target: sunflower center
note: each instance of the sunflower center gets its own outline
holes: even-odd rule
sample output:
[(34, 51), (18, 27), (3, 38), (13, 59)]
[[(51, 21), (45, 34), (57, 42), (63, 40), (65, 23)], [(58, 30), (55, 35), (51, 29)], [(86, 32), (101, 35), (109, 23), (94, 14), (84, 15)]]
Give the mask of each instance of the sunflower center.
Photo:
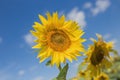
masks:
[(100, 64), (104, 57), (104, 53), (103, 49), (99, 46), (97, 47), (96, 47), (92, 54), (90, 59), (92, 64), (95, 65), (95, 66)]
[(51, 41), (53, 44), (57, 44), (60, 45), (64, 44), (65, 38), (66, 37), (61, 34), (57, 33), (53, 34), (51, 37)]
[(61, 30), (53, 30), (49, 32), (48, 35), (48, 43), (49, 45), (53, 50), (61, 52), (67, 50), (69, 47), (71, 43), (70, 39), (66, 33)]
[(81, 76), (85, 76), (85, 72), (81, 72), (79, 73)]
[(106, 80), (106, 77), (102, 76), (98, 79), (101, 80)]

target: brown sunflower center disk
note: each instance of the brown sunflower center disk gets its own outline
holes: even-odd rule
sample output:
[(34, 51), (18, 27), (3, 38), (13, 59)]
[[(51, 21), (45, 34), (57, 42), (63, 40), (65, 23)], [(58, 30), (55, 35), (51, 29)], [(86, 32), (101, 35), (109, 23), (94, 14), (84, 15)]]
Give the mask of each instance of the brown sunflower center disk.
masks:
[(103, 49), (99, 46), (97, 48), (96, 46), (92, 54), (90, 59), (92, 64), (95, 65), (95, 66), (100, 64), (104, 57), (104, 53)]
[(98, 78), (100, 79), (98, 80), (106, 80), (106, 77), (102, 76)]
[(80, 77), (81, 76), (85, 76), (85, 72), (79, 72)]
[(53, 50), (61, 52), (67, 50), (69, 47), (71, 43), (70, 39), (66, 33), (61, 30), (53, 30), (49, 32), (48, 35), (48, 43), (49, 45)]

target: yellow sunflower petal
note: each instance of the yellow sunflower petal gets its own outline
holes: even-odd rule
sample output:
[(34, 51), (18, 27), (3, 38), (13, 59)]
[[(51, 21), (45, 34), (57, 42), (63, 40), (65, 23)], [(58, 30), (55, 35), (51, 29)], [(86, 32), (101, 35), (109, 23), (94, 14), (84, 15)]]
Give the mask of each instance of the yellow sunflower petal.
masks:
[(47, 20), (41, 15), (39, 15), (39, 17), (43, 25), (46, 25), (47, 24)]
[(43, 27), (40, 23), (36, 22), (34, 24), (36, 25), (33, 25), (33, 27), (36, 31), (43, 32), (44, 28)]
[(64, 63), (65, 61), (65, 59), (64, 54), (60, 54), (60, 57), (59, 55), (61, 63)]
[(78, 51), (73, 54), (76, 56), (81, 56), (81, 55)]
[(54, 20), (57, 24), (58, 20), (58, 16), (57, 12), (55, 13), (53, 13), (53, 22)]
[(56, 62), (57, 65), (57, 61), (59, 57), (57, 56), (59, 55), (54, 52), (52, 55), (51, 65), (52, 64), (53, 66)]
[(47, 14), (46, 13), (48, 21), (51, 21), (52, 17), (48, 11)]
[(61, 18), (60, 16), (60, 21), (59, 21), (62, 26), (65, 21), (65, 17), (64, 14)]
[(67, 21), (63, 27), (64, 28), (68, 29), (69, 25), (70, 27), (72, 23), (72, 21), (68, 21), (68, 23)]
[[(41, 56), (40, 59), (40, 63), (47, 59), (49, 56)], [(47, 53), (46, 52), (46, 54), (47, 54)]]
[(72, 57), (70, 56), (66, 53), (65, 56), (65, 58), (69, 60), (71, 63), (72, 61)]
[(32, 30), (29, 32), (31, 32), (33, 36), (38, 37), (39, 35), (39, 33)]
[(41, 43), (40, 43), (36, 45), (31, 48), (36, 48), (40, 49), (41, 47)]

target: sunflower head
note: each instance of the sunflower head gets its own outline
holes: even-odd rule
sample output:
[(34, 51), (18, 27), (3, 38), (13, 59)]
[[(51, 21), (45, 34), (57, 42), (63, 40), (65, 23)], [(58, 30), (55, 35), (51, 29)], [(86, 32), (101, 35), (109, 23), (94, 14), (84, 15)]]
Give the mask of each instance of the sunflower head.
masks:
[(78, 72), (77, 75), (78, 80), (92, 80), (92, 78), (89, 71), (85, 70), (82, 70)]
[(95, 42), (94, 49), (91, 55), (90, 60), (93, 65), (95, 65), (95, 66), (100, 64), (104, 58), (105, 54), (103, 53), (105, 53), (104, 48), (105, 50), (105, 45), (107, 45), (102, 42), (98, 41), (96, 44)]
[(70, 80), (80, 80), (76, 77), (75, 77)]
[(81, 71), (77, 74), (81, 77), (85, 77), (86, 76), (86, 72), (85, 71)]
[(109, 80), (109, 78), (107, 74), (103, 73), (102, 73), (93, 80)]
[(41, 23), (35, 22), (35, 25), (34, 23), (33, 28), (36, 30), (31, 30), (31, 33), (38, 39), (34, 41), (37, 43), (33, 48), (40, 49), (40, 51), (38, 55), (38, 58), (40, 58), (40, 62), (42, 62), (48, 58), (50, 58), (51, 62), (51, 65), (57, 64), (55, 65), (59, 66), (60, 64), (61, 63), (65, 63), (67, 59), (72, 62), (72, 60), (77, 60), (77, 56), (80, 56), (79, 52), (83, 52), (84, 50), (84, 46), (83, 48), (82, 42), (83, 42), (86, 40), (80, 37), (85, 33), (80, 29), (80, 27), (76, 22), (72, 21), (67, 21), (66, 22), (65, 17), (64, 15), (60, 17), (59, 18), (57, 12), (53, 13), (52, 16), (49, 12), (45, 15), (47, 15), (47, 18), (46, 18), (41, 15), (39, 15), (39, 16)]
[(92, 38), (91, 40), (95, 43), (92, 45), (91, 44), (87, 52), (87, 54), (88, 58), (87, 56), (87, 61), (89, 62), (88, 69), (90, 69), (94, 76), (95, 75), (96, 75), (100, 73), (102, 68), (107, 68), (111, 66), (110, 55), (109, 54), (111, 51), (113, 47), (113, 43), (111, 42), (105, 42), (102, 37), (101, 35), (97, 34), (98, 40), (97, 42), (95, 39)]

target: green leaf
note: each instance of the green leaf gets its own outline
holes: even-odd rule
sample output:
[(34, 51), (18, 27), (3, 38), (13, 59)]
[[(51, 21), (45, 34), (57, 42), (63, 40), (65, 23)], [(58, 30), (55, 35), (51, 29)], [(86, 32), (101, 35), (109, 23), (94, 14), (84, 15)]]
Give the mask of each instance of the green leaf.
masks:
[(46, 64), (46, 66), (50, 66), (51, 64), (51, 60), (49, 60)]
[(53, 79), (51, 80), (58, 80), (55, 78)]
[(109, 50), (115, 54), (119, 54), (118, 53), (116, 50), (113, 49)]
[(66, 77), (69, 66), (68, 68), (68, 64), (66, 64), (63, 68), (62, 70), (61, 68), (61, 70), (57, 77), (57, 80), (66, 80)]

